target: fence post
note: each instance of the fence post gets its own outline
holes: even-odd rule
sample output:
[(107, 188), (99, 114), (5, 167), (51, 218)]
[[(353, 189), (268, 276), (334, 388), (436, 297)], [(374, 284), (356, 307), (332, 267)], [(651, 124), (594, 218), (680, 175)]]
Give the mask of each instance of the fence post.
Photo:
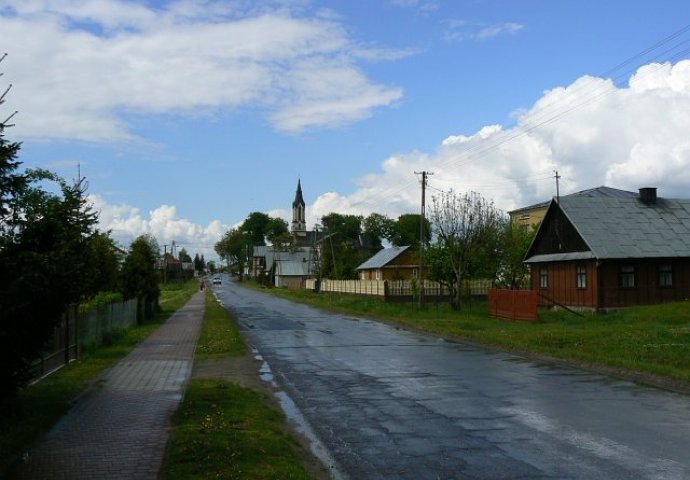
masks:
[(69, 362), (70, 339), (69, 330), (69, 307), (64, 317), (65, 319), (64, 326), (65, 330), (64, 335), (64, 339), (65, 343), (64, 348), (64, 363), (66, 366)]

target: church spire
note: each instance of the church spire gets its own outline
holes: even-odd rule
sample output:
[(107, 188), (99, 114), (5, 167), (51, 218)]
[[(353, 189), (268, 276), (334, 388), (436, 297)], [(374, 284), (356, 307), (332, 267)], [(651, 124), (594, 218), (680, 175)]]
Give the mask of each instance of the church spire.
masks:
[(304, 207), (305, 205), (303, 198), (301, 186), (301, 179), (298, 178), (298, 183), (295, 198), (293, 202), (293, 208), (294, 208), (300, 205)]
[(306, 232), (305, 208), (305, 204), (302, 193), (301, 184), (301, 179), (298, 179), (298, 183), (295, 198), (292, 204), (293, 216), (292, 225), (292, 232)]

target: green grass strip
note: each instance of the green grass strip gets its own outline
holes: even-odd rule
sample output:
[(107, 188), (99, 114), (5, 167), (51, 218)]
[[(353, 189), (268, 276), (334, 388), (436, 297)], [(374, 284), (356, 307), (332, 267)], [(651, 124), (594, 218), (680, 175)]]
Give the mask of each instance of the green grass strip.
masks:
[[(270, 400), (264, 395), (230, 382), (204, 379), (192, 379), (189, 384), (183, 401), (173, 419), (173, 434), (168, 446), (162, 479), (305, 479), (310, 478), (302, 463), (299, 444), (284, 431), (284, 416), (280, 410), (270, 406)], [(235, 324), (207, 289), (205, 317), (196, 351), (195, 361), (200, 362), (245, 355), (246, 346)]]
[(205, 304), (206, 308), (204, 321), (196, 349), (196, 360), (202, 360), (216, 359), (231, 356), (242, 356), (246, 351), (246, 346), (234, 322), (230, 321), (228, 315), (218, 303), (209, 289), (206, 290)]
[(298, 452), (299, 446), (282, 428), (284, 418), (280, 411), (269, 407), (267, 398), (249, 389), (224, 381), (196, 379), (189, 383), (183, 404), (176, 413), (173, 420), (175, 427), (174, 440), (168, 446), (168, 460), (161, 476), (166, 479), (309, 479), (308, 474), (302, 465)]

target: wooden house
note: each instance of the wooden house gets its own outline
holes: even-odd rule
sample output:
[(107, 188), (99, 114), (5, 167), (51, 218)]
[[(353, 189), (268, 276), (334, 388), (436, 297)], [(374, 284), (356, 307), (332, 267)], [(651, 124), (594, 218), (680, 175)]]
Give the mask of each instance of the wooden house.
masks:
[(690, 200), (658, 198), (655, 188), (642, 188), (636, 197), (607, 197), (567, 196), (551, 202), (536, 236), (525, 257), (525, 262), (531, 266), (531, 288), (540, 292), (540, 305), (559, 305), (581, 309), (604, 310), (639, 304), (651, 304), (690, 298)]
[(356, 268), (361, 280), (410, 280), (413, 278), (418, 278), (419, 270), (419, 256), (408, 246), (384, 248)]

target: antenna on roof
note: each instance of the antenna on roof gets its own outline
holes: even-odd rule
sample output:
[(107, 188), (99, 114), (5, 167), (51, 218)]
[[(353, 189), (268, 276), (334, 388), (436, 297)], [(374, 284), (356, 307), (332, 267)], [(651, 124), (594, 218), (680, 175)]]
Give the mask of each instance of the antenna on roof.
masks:
[(554, 171), (556, 182), (556, 199), (557, 203), (560, 203), (559, 184), (559, 180), (561, 177), (556, 169)]

